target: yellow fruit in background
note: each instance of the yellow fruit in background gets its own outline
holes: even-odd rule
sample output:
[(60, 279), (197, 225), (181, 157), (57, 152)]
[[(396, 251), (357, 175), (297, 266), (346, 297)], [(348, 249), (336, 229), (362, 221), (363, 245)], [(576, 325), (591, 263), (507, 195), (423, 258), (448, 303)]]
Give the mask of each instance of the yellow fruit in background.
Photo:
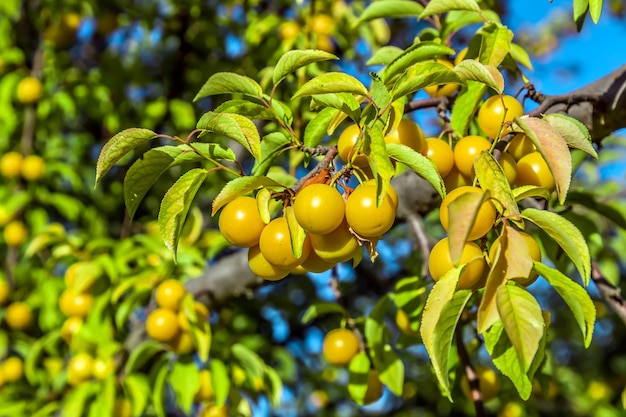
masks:
[(329, 397), (328, 399), (328, 395), (325, 391), (321, 390), (314, 390), (309, 397), (309, 401), (313, 407), (317, 409), (321, 409), (325, 408), (328, 403)]
[(180, 330), (176, 313), (171, 310), (163, 308), (157, 308), (150, 313), (146, 321), (146, 330), (148, 334), (152, 339), (163, 342), (168, 342), (173, 340), (178, 334)]
[(464, 186), (468, 186), (472, 185), (472, 177), (462, 174), (454, 165), (449, 173), (443, 178), (444, 182), (447, 192), (450, 192), (455, 189)]
[(339, 262), (344, 262), (354, 257), (357, 250), (361, 249), (358, 241), (350, 231), (346, 222), (343, 222), (339, 227), (330, 233), (323, 235), (310, 234), (311, 245), (316, 255), (323, 261), (329, 264), (333, 265)]
[(407, 146), (419, 153), (421, 153), (425, 145), (425, 140), (423, 132), (419, 125), (411, 120), (406, 119), (402, 119), (397, 128), (388, 133), (384, 138), (385, 143), (390, 144), (388, 143), (402, 144)]
[(454, 166), (454, 154), (452, 148), (447, 141), (434, 137), (432, 138), (426, 138), (424, 147), (422, 150), (422, 154), (432, 160), (437, 168), (438, 171), (442, 178), (444, 178), (450, 173)]
[(506, 149), (506, 152), (513, 156), (516, 161), (518, 161), (524, 156), (537, 150), (534, 144), (531, 139), (522, 133), (517, 133), (509, 143)]
[(28, 181), (35, 181), (39, 179), (43, 176), (45, 169), (45, 161), (40, 156), (34, 155), (29, 155), (24, 158), (21, 168), (21, 173), (22, 177)]
[(29, 306), (22, 302), (14, 302), (8, 306), (6, 310), (5, 319), (7, 324), (11, 329), (18, 330), (24, 330), (28, 328), (32, 323), (33, 319), (33, 315), (31, 310)]
[(61, 337), (69, 344), (74, 336), (80, 329), (83, 323), (83, 318), (76, 316), (71, 316), (66, 319), (63, 324), (61, 330)]
[(404, 310), (398, 308), (396, 315), (396, 323), (399, 329), (405, 334), (413, 336), (419, 336), (420, 334), (419, 330), (413, 330), (407, 314)]
[(353, 357), (358, 353), (359, 349), (358, 340), (353, 331), (346, 329), (340, 328), (338, 329), (334, 329), (327, 333), (323, 341), (323, 354), (328, 362), (334, 365), (345, 365), (349, 364)]
[(507, 402), (498, 414), (498, 417), (522, 417), (526, 415), (524, 408), (521, 404), (514, 402)]
[(11, 293), (11, 289), (7, 281), (3, 280), (0, 280), (0, 305), (4, 305), (9, 299), (9, 297)]
[(547, 163), (543, 157), (539, 152), (531, 152), (520, 159), (517, 163), (517, 177), (516, 182), (517, 186), (530, 185), (545, 187), (551, 192), (556, 189), (556, 183)]
[(93, 376), (97, 379), (102, 380), (110, 375), (115, 372), (115, 362), (113, 358), (109, 358), (105, 359), (101, 358), (96, 358), (93, 364)]
[(359, 125), (355, 124), (351, 124), (344, 129), (340, 135), (337, 142), (338, 154), (341, 159), (345, 162), (352, 161), (352, 164), (359, 167), (368, 166), (367, 157), (359, 150), (355, 157), (355, 147), (359, 139), (360, 131)]
[(15, 247), (21, 246), (26, 240), (28, 235), (28, 231), (26, 227), (23, 222), (19, 221), (12, 221), (6, 225), (4, 229), (3, 234), (5, 241), (8, 246)]
[(194, 401), (197, 403), (205, 401), (209, 401), (213, 400), (215, 395), (210, 371), (206, 369), (204, 369), (199, 372), (200, 385), (194, 397)]
[(332, 34), (334, 27), (334, 21), (332, 17), (328, 15), (324, 14), (316, 14), (311, 20), (311, 31), (316, 34), (321, 35), (328, 35)]
[(0, 174), (7, 178), (17, 178), (21, 173), (22, 165), (24, 158), (22, 154), (18, 152), (12, 151), (10, 152), (4, 153), (0, 159)]
[(8, 383), (17, 381), (23, 377), (24, 371), (24, 365), (22, 359), (15, 356), (13, 356), (6, 359), (0, 366), (0, 372), (4, 381)]
[(77, 293), (69, 289), (62, 293), (59, 299), (59, 305), (61, 312), (67, 316), (85, 317), (89, 312), (93, 304), (93, 295), (88, 294)]
[(183, 355), (188, 354), (194, 351), (194, 346), (192, 337), (191, 332), (187, 331), (180, 331), (169, 343), (173, 349), (175, 353), (179, 355)]
[(477, 121), (479, 126), (484, 133), (491, 138), (496, 138), (502, 127), (503, 123), (512, 121), (516, 117), (522, 116), (524, 112), (522, 105), (515, 97), (508, 95), (495, 95), (488, 98), (480, 107), (477, 114)]
[(166, 308), (174, 311), (178, 310), (180, 303), (186, 294), (186, 290), (183, 284), (179, 281), (175, 279), (167, 279), (159, 284), (155, 292), (155, 298), (156, 302), (159, 307)]
[(292, 40), (296, 38), (300, 32), (299, 25), (295, 22), (290, 21), (282, 23), (279, 27), (279, 35), (280, 39), (285, 40)]
[[(475, 369), (476, 374), (479, 384), (479, 388), (484, 402), (487, 402), (494, 398), (498, 395), (500, 388), (500, 383), (499, 376), (493, 369), (482, 366), (476, 366)], [(472, 399), (471, 392), (467, 378), (468, 377), (464, 374), (461, 381), (461, 389), (466, 398)]]
[(503, 170), (509, 184), (512, 186), (516, 183), (517, 175), (517, 164), (513, 156), (506, 152), (502, 152), (499, 163)]
[(325, 51), (329, 53), (334, 53), (335, 49), (335, 46), (331, 37), (327, 35), (323, 35), (321, 34), (317, 36), (317, 45), (316, 45), (318, 49)]
[(68, 367), (68, 383), (74, 386), (78, 385), (88, 380), (92, 377), (93, 373), (94, 360), (88, 353), (78, 353), (69, 360)]
[[(430, 97), (451, 96), (459, 89), (459, 85), (455, 83), (448, 83), (446, 84), (434, 85), (423, 88)], [(450, 69), (454, 69), (454, 65), (450, 61), (438, 59), (434, 61)]]
[(22, 103), (27, 104), (31, 104), (39, 101), (42, 96), (43, 92), (43, 87), (41, 82), (38, 78), (32, 77), (25, 77), (18, 83), (17, 87), (16, 96), (18, 100)]

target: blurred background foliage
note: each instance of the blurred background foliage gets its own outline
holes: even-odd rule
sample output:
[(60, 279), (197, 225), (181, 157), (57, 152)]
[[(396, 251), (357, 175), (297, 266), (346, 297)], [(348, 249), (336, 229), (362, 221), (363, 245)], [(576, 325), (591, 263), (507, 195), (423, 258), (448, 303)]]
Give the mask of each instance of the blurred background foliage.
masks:
[[(186, 280), (200, 275), (209, 262), (216, 262), (231, 251), (216, 229), (216, 221), (210, 217), (210, 203), (227, 178), (218, 173), (205, 183), (185, 229), (176, 266), (158, 236), (155, 221), (160, 200), (182, 168), (164, 174), (141, 205), (132, 224), (125, 213), (122, 178), (132, 158), (123, 161), (94, 189), (96, 159), (103, 145), (114, 133), (129, 127), (143, 127), (165, 135), (187, 137), (202, 113), (217, 106), (224, 97), (192, 100), (210, 74), (229, 70), (255, 78), (264, 88), (271, 84), (271, 67), (284, 52), (293, 48), (321, 48), (337, 54), (342, 61), (314, 65), (309, 76), (332, 69), (341, 70), (368, 81), (367, 59), (382, 45), (409, 46), (420, 31), (427, 35), (428, 23), (411, 19), (377, 20), (356, 27), (352, 24), (368, 2), (319, 1), (105, 0), (3, 0), (0, 4), (0, 154), (14, 152), (42, 157), (46, 167), (41, 178), (4, 177), (0, 183), (0, 257), (4, 265), (0, 276), (11, 285), (10, 303), (25, 302), (34, 313), (34, 324), (22, 331), (8, 325), (6, 301), (0, 331), (0, 361), (15, 355), (25, 360), (26, 379), (0, 387), (0, 415), (81, 415), (84, 398), (94, 398), (96, 393), (67, 384), (67, 363), (81, 351), (100, 358), (115, 358), (118, 376), (109, 387), (115, 397), (148, 398), (144, 390), (124, 384), (124, 367), (134, 351), (128, 349), (129, 323), (144, 320), (147, 305), (154, 285), (168, 276)], [(212, 306), (210, 318), (215, 356), (237, 342), (258, 354), (280, 377), (285, 385), (279, 407), (270, 412), (269, 380), (256, 381), (247, 362), (224, 355), (228, 377), (248, 403), (237, 410), (243, 414), (287, 416), (412, 415), (473, 415), (473, 405), (456, 391), (453, 405), (440, 395), (419, 339), (398, 331), (393, 307), (388, 313), (389, 326), (407, 368), (404, 394), (398, 398), (386, 390), (381, 400), (367, 407), (358, 407), (347, 397), (347, 370), (329, 366), (321, 357), (322, 335), (341, 323), (339, 315), (328, 315), (303, 325), (302, 314), (313, 301), (335, 301), (328, 274), (309, 274), (266, 285)], [(599, 319), (591, 348), (584, 350), (563, 303), (539, 282), (530, 288), (541, 296), (542, 306), (552, 312), (551, 361), (528, 404), (522, 404), (513, 386), (503, 378), (499, 396), (487, 404), (490, 411), (505, 416), (623, 416), (621, 396), (626, 382), (625, 327), (603, 303), (592, 285), (590, 290), (596, 299)], [(352, 318), (367, 315), (378, 298), (392, 289), (397, 279), (419, 274), (421, 261), (405, 224), (397, 226), (379, 245), (380, 261), (353, 269), (342, 264), (336, 272)], [(604, 140), (600, 160), (580, 162), (574, 189), (625, 215), (622, 135)], [(626, 231), (591, 209), (572, 211), (571, 216), (591, 241), (594, 256), (609, 281), (619, 285), (625, 272)], [(570, 15), (553, 14), (540, 29), (510, 13), (509, 1), (484, 1), (501, 14), (503, 22), (520, 26), (515, 38), (537, 58), (545, 61), (577, 32)], [(64, 315), (56, 303), (66, 287), (66, 269), (77, 262), (89, 263), (85, 286), (91, 285), (94, 307), (73, 339), (63, 338)], [(22, 104), (16, 97), (18, 82), (29, 75), (41, 80), (42, 98), (36, 105)], [(413, 116), (433, 135), (440, 125), (433, 111)], [(606, 14), (623, 23), (624, 1), (607, 1)], [(10, 245), (9, 224), (24, 224), (24, 244)], [(286, 102), (302, 80), (288, 80), (276, 94)], [(432, 239), (443, 235), (433, 212), (424, 219)], [(307, 104), (293, 112), (301, 127), (312, 117)], [(479, 363), (487, 361), (474, 335), (467, 338)], [(462, 31), (450, 41), (458, 51), (469, 41)], [(176, 404), (169, 400), (165, 405), (168, 415), (182, 415)], [(154, 390), (148, 368), (137, 367), (149, 379), (141, 383)], [(521, 83), (511, 78), (508, 90), (515, 93)], [(173, 352), (163, 355), (171, 361), (186, 361)], [(283, 169), (294, 171), (294, 163), (285, 159)], [(536, 6), (547, 12), (554, 6), (547, 3)]]

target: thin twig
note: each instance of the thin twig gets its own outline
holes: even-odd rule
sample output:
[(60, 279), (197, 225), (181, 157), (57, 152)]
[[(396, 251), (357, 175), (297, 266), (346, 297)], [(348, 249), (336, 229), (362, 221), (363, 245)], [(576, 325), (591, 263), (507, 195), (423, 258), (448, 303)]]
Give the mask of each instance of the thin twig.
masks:
[(404, 112), (406, 113), (421, 109), (428, 108), (435, 108), (439, 107), (443, 103), (448, 103), (449, 99), (445, 96), (438, 97), (434, 97), (426, 99), (416, 100), (410, 102), (405, 105)]
[(626, 302), (621, 294), (621, 289), (615, 286), (607, 280), (600, 270), (596, 262), (592, 261), (592, 265), (591, 277), (606, 303), (607, 303), (622, 321), (626, 324)]
[(304, 176), (297, 181), (291, 188), (295, 193), (310, 179), (314, 177), (320, 173), (324, 169), (328, 169), (331, 165), (337, 155), (338, 151), (336, 145), (325, 148), (327, 151), (324, 157), (317, 165), (317, 166), (310, 171)]
[(428, 241), (428, 237), (424, 229), (422, 222), (421, 216), (420, 216), (414, 212), (410, 212), (407, 216), (407, 221), (416, 241), (416, 243), (423, 255), (423, 261), (421, 271), (422, 279), (429, 275), (428, 262), (429, 257), (431, 249), (430, 245)]
[(470, 361), (468, 353), (462, 339), (461, 329), (458, 325), (455, 332), (456, 334), (456, 340), (457, 350), (467, 378), (470, 390), (472, 400), (473, 400), (476, 413), (476, 417), (486, 417), (484, 405), (477, 375)]

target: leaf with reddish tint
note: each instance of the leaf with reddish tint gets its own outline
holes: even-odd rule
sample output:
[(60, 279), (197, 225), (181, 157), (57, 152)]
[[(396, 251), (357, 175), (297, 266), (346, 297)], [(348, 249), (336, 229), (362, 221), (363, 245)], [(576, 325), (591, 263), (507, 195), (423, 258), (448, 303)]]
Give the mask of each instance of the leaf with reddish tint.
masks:
[(448, 205), (449, 216), (448, 235), (450, 250), (450, 254), (453, 264), (458, 266), (461, 256), (463, 247), (472, 228), (476, 220), (477, 215), (482, 205), (489, 197), (489, 191), (481, 194), (477, 193), (465, 193), (459, 196)]
[(482, 299), (477, 312), (477, 329), (480, 334), (486, 332), (495, 323), (500, 319), (496, 304), (496, 296), (498, 288), (506, 284), (506, 274), (508, 263), (505, 255), (508, 244), (507, 228), (503, 228), (502, 233), (498, 239), (499, 245), (496, 249), (491, 262), (491, 268), (488, 275)]
[(546, 121), (533, 117), (528, 117), (522, 118), (516, 117), (515, 121), (529, 138), (530, 138), (547, 163), (550, 170), (555, 180), (557, 194), (560, 204), (564, 203), (570, 185), (572, 173), (572, 164), (571, 155), (567, 143), (560, 133)]
[(533, 265), (533, 260), (529, 252), (528, 247), (524, 238), (517, 230), (510, 226), (505, 226), (506, 232), (504, 235), (507, 239), (506, 249), (504, 253), (507, 265), (505, 275), (506, 279), (520, 278), (528, 277), (531, 272)]

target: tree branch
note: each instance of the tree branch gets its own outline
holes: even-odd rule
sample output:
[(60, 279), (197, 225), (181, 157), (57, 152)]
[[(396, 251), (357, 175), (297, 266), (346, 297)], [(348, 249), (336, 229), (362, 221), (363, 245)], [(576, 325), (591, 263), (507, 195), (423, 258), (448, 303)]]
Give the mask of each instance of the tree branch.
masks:
[(600, 271), (598, 265), (594, 262), (592, 262), (592, 270), (591, 277), (606, 303), (607, 303), (622, 321), (626, 324), (626, 302), (621, 294), (621, 289), (610, 283)]

